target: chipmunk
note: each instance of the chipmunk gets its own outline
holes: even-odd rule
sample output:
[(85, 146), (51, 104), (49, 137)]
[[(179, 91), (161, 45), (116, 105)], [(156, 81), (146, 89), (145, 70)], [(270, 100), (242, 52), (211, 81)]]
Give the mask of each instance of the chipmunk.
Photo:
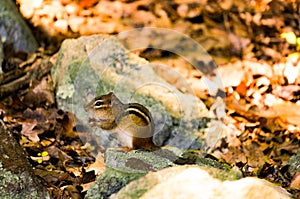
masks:
[(86, 105), (85, 109), (89, 114), (89, 122), (91, 126), (97, 126), (112, 133), (116, 134), (119, 140), (123, 145), (126, 148), (130, 150), (133, 149), (142, 149), (153, 150), (158, 148), (153, 142), (152, 138), (154, 131), (154, 125), (153, 120), (151, 114), (146, 107), (140, 104), (136, 103), (123, 104), (116, 96), (113, 92), (109, 92), (111, 93), (94, 98), (91, 102)]

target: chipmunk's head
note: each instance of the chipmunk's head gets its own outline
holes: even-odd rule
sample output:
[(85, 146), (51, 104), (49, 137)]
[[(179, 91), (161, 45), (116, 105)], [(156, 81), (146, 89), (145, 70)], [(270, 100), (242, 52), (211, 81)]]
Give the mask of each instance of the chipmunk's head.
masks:
[(122, 104), (115, 95), (111, 92), (105, 95), (99, 96), (95, 98), (89, 103), (85, 106), (85, 110), (88, 112), (89, 116), (89, 123), (93, 126), (98, 126), (104, 129), (108, 130), (114, 128), (116, 124), (116, 117), (118, 117), (118, 108), (120, 104)]

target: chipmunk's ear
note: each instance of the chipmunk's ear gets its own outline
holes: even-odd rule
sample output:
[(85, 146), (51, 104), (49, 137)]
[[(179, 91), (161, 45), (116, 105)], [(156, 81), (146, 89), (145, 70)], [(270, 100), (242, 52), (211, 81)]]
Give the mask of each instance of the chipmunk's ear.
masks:
[(110, 96), (111, 102), (110, 102), (112, 106), (114, 104), (119, 105), (120, 103), (120, 101), (117, 97), (113, 92), (110, 92), (108, 95)]
[(112, 104), (116, 99), (117, 101), (117, 99), (116, 95), (112, 92), (111, 92), (107, 95), (110, 96), (111, 102)]

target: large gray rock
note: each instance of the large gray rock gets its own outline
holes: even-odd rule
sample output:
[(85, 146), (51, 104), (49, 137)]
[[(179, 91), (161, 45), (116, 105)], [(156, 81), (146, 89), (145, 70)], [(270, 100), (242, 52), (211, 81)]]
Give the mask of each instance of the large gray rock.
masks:
[(286, 199), (290, 198), (289, 194), (282, 188), (276, 186), (265, 180), (249, 177), (238, 180), (234, 180), (234, 175), (231, 176), (223, 171), (218, 169), (196, 166), (179, 166), (177, 167), (167, 168), (157, 172), (147, 174), (147, 175), (137, 180), (130, 183), (110, 198), (113, 199), (151, 199), (155, 198), (168, 199), (180, 199), (184, 198), (193, 199), (205, 199), (209, 198), (220, 199), (230, 199), (234, 198), (247, 199)]
[(31, 31), (19, 13), (14, 2), (11, 0), (1, 0), (0, 3), (0, 36), (4, 47), (10, 46), (13, 50), (17, 52), (20, 51), (29, 52), (27, 53), (33, 52), (38, 49), (38, 44), (31, 32)]
[[(57, 61), (52, 71), (52, 75), (56, 89), (56, 99), (59, 108), (73, 112), (82, 124), (87, 124), (88, 116), (83, 107), (94, 97), (112, 91), (125, 103), (134, 102), (138, 102), (148, 107), (154, 118), (156, 133), (153, 140), (159, 145), (165, 145), (165, 144), (183, 149), (204, 149), (207, 147), (205, 141), (197, 136), (201, 134), (206, 125), (206, 119), (202, 119), (209, 115), (205, 105), (190, 93), (184, 94), (161, 78), (146, 60), (141, 58), (125, 49), (116, 37), (104, 35), (95, 35), (65, 40), (62, 45), (58, 55)], [(88, 130), (93, 138), (90, 138), (99, 145), (106, 147), (112, 147), (117, 146), (118, 142), (107, 132), (95, 127), (93, 127)]]

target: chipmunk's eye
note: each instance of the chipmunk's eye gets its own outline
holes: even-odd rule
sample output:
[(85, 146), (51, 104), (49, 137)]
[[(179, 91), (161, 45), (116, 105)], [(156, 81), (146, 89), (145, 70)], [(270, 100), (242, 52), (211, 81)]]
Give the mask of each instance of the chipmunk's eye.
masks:
[(98, 102), (97, 100), (94, 104), (95, 107), (99, 107), (104, 104), (103, 103), (103, 102), (98, 100)]

